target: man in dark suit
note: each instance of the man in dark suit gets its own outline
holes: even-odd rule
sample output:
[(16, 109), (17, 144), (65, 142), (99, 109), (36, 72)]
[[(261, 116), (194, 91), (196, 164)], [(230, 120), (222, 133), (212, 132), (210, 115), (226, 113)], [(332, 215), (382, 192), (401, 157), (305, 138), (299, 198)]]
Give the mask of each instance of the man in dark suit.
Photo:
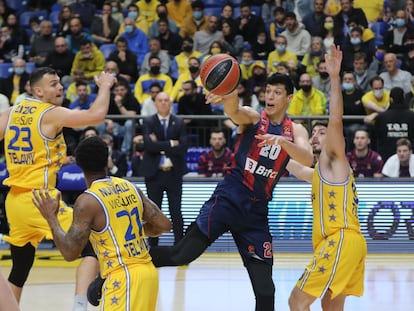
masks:
[[(141, 165), (142, 169), (142, 174), (145, 178), (147, 193), (148, 197), (161, 208), (164, 190), (167, 194), (170, 214), (172, 219), (175, 244), (183, 237), (183, 219), (181, 211), (181, 204), (183, 175), (188, 172), (186, 163), (187, 139), (187, 132), (184, 120), (170, 113), (172, 102), (168, 94), (164, 92), (160, 92), (155, 99), (155, 104), (157, 113), (144, 119), (143, 127), (144, 147), (144, 154)], [(158, 238), (149, 238), (149, 245), (154, 246), (158, 245)]]

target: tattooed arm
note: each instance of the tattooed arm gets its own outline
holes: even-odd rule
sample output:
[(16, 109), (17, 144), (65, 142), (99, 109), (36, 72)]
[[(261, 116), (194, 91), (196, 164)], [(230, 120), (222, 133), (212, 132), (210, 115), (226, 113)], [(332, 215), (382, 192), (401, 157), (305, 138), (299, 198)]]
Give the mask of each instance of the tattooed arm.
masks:
[(144, 228), (145, 234), (149, 236), (154, 237), (158, 236), (165, 232), (168, 232), (171, 228), (171, 223), (168, 218), (164, 215), (156, 204), (146, 196), (145, 196), (141, 190), (137, 186), (137, 189), (142, 199), (144, 208), (143, 219), (146, 223), (144, 224)]
[(53, 239), (56, 245), (62, 254), (65, 260), (70, 261), (77, 259), (88, 242), (89, 236), (94, 219), (100, 208), (99, 204), (95, 198), (88, 194), (83, 194), (78, 197), (73, 208), (74, 212), (72, 225), (66, 233), (58, 222), (57, 214), (58, 214), (60, 198), (61, 196), (59, 192), (55, 199), (50, 196), (47, 190), (40, 189), (39, 191), (33, 190), (33, 202), (37, 207), (42, 215), (47, 221), (51, 229), (53, 235)]

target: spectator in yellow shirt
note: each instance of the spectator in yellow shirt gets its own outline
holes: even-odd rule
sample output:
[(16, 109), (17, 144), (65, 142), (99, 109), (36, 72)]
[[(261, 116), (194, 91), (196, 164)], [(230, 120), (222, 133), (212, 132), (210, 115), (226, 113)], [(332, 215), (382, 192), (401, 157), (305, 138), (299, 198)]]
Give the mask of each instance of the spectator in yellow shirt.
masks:
[(168, 14), (170, 18), (174, 20), (178, 27), (182, 27), (183, 24), (184, 26), (184, 21), (188, 18), (192, 16), (192, 7), (189, 1), (187, 0), (170, 0), (166, 5), (168, 10)]
[(277, 35), (275, 43), (275, 50), (269, 53), (267, 61), (267, 71), (269, 75), (273, 73), (277, 73), (277, 67), (280, 62), (284, 62), (288, 64), (292, 69), (296, 69), (298, 64), (298, 60), (296, 55), (290, 51), (286, 50), (287, 44), (287, 38), (281, 35)]
[(139, 8), (140, 14), (141, 16), (145, 17), (146, 20), (149, 26), (154, 21), (157, 19), (156, 7), (161, 3), (157, 0), (141, 0), (136, 2), (137, 7)]
[(83, 39), (80, 43), (80, 50), (75, 56), (71, 71), (71, 74), (73, 77), (75, 69), (82, 69), (85, 77), (88, 82), (93, 82), (95, 76), (99, 76), (105, 68), (105, 58), (102, 52), (93, 44), (87, 39)]
[[(143, 31), (147, 36), (149, 32), (149, 24), (144, 16), (140, 14), (140, 10), (136, 4), (129, 4), (128, 9), (127, 18), (130, 18), (135, 21), (136, 28), (141, 29), (139, 30)], [(125, 32), (125, 22), (120, 25), (118, 35), (120, 35)]]
[(182, 48), (182, 52), (181, 52), (177, 55), (176, 55), (174, 59), (177, 65), (178, 71), (178, 76), (188, 73), (188, 63), (190, 58), (192, 57), (199, 58), (202, 56), (201, 52), (193, 50), (194, 45), (193, 43), (193, 39), (189, 37), (187, 37), (183, 39)]
[[(327, 103), (325, 95), (321, 91), (317, 89), (312, 86), (312, 78), (308, 73), (304, 73), (300, 75), (299, 81), (299, 85), (300, 89), (294, 94), (290, 103), (287, 111), (290, 116), (311, 116), (326, 115), (326, 105)], [(295, 120), (295, 122), (301, 123), (301, 120)]]
[(390, 91), (384, 89), (384, 81), (381, 77), (377, 76), (370, 81), (371, 91), (367, 92), (363, 96), (361, 100), (364, 107), (367, 115), (364, 119), (365, 123), (370, 124), (374, 123), (374, 121), (378, 114), (387, 110), (390, 104)]

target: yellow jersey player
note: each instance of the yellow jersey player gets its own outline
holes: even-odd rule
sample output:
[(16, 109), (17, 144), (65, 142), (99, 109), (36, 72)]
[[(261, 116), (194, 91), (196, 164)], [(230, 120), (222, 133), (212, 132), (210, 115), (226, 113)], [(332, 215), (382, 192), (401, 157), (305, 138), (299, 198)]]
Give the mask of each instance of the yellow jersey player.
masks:
[[(51, 193), (55, 192), (57, 172), (63, 163), (66, 156), (66, 148), (62, 132), (63, 127), (77, 127), (102, 123), (105, 118), (109, 104), (110, 89), (116, 81), (110, 74), (103, 73), (94, 80), (100, 88), (93, 107), (89, 110), (72, 110), (62, 107), (63, 97), (63, 87), (55, 70), (44, 67), (36, 69), (32, 74), (29, 81), (32, 90), (33, 98), (26, 98), (18, 105), (13, 106), (0, 115), (0, 139), (4, 139), (5, 155), (9, 176), (3, 183), (11, 188), (5, 202), (10, 230), (9, 236), (2, 237), (5, 241), (9, 242), (12, 260), (12, 267), (8, 280), (15, 297), (19, 302), (23, 286), (28, 276), (33, 263), (36, 248), (43, 238), (51, 239), (52, 237), (47, 223), (33, 204), (31, 189), (47, 188)], [(68, 229), (72, 219), (72, 210), (62, 203), (59, 213), (59, 219), (62, 223), (63, 228)], [(85, 290), (85, 301), (87, 286), (83, 286)]]
[[(312, 130), (311, 144), (318, 159), (314, 169), (302, 165), (291, 159), (286, 168), (297, 177), (312, 183), (313, 230), (312, 237), (314, 252), (314, 257), (292, 291), (289, 301), (290, 311), (296, 311), (309, 310), (310, 306), (317, 298), (322, 298), (322, 310), (343, 310), (346, 296), (350, 295), (361, 296), (363, 291), (365, 260), (367, 252), (366, 242), (360, 231), (360, 226), (358, 218), (358, 199), (353, 174), (345, 154), (345, 144), (342, 121), (343, 111), (343, 104), (339, 74), (342, 60), (342, 52), (337, 47), (331, 46), (331, 56), (325, 56), (327, 69), (331, 80), (331, 95), (329, 121), (328, 125), (321, 122), (315, 124)], [(262, 141), (260, 145), (271, 144), (278, 144), (281, 137), (266, 134), (259, 137)]]
[(58, 220), (60, 193), (52, 197), (47, 190), (33, 190), (33, 201), (47, 221), (52, 231), (54, 241), (66, 260), (72, 261), (77, 258), (87, 243), (89, 239), (97, 255), (99, 263), (101, 276), (106, 279), (104, 284), (100, 310), (112, 310), (150, 311), (155, 310), (158, 291), (158, 272), (153, 264), (145, 242), (145, 235), (157, 236), (171, 229), (171, 224), (168, 219), (152, 201), (143, 195), (142, 191), (130, 182), (124, 179), (106, 176), (106, 169), (108, 154), (108, 148), (101, 138), (94, 136), (80, 142), (75, 152), (76, 163), (80, 166), (84, 173), (88, 189), (78, 197), (75, 203), (73, 222), (68, 231), (64, 231)]

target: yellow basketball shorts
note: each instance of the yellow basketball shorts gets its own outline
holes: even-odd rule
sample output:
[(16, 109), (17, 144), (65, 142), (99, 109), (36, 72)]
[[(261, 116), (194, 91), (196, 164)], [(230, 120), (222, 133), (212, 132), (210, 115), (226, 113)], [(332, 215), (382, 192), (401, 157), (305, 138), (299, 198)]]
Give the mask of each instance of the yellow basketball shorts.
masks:
[(364, 282), (365, 260), (367, 252), (367, 248), (365, 238), (359, 233), (352, 230), (348, 230), (342, 229), (327, 238), (316, 247), (311, 263), (307, 267), (296, 285), (300, 290), (313, 296), (322, 298), (328, 290), (330, 290), (332, 299), (341, 294), (347, 295), (362, 296), (364, 289)]
[(100, 303), (99, 310), (112, 311), (155, 311), (158, 292), (158, 272), (152, 262), (142, 264), (126, 265), (108, 274), (105, 281), (103, 288), (102, 298)]
[[(12, 187), (7, 195), (5, 203), (6, 209), (6, 213), (10, 229), (9, 236), (4, 236), (3, 239), (12, 245), (20, 247), (26, 245), (29, 241), (35, 248), (44, 238), (49, 239), (53, 238), (50, 228), (48, 224), (32, 201), (33, 194), (30, 189), (14, 188)], [(61, 200), (58, 215), (58, 219), (60, 224), (65, 231), (68, 230), (73, 220), (73, 210), (62, 201)], [(57, 191), (56, 189), (52, 189), (48, 191), (52, 197), (56, 197)]]

